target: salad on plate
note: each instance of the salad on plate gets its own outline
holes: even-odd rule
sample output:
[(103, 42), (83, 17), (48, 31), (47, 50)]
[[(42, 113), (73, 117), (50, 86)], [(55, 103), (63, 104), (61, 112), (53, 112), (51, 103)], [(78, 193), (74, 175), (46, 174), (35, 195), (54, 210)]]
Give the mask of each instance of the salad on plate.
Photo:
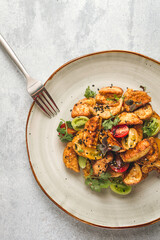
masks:
[(155, 170), (160, 173), (160, 140), (157, 136), (160, 130), (160, 116), (152, 109), (151, 98), (146, 91), (145, 87), (141, 86), (142, 90), (135, 90), (128, 88), (124, 94), (122, 88), (115, 86), (110, 86), (101, 88), (97, 94), (88, 87), (85, 91), (84, 98), (75, 103), (71, 113), (72, 121), (67, 121), (61, 120), (57, 128), (59, 139), (63, 142), (67, 143), (63, 153), (63, 160), (66, 167), (78, 173), (82, 170), (86, 185), (93, 191), (100, 192), (102, 189), (109, 188), (114, 192), (122, 195), (126, 195), (130, 193), (133, 185), (137, 184), (146, 178), (151, 171)]

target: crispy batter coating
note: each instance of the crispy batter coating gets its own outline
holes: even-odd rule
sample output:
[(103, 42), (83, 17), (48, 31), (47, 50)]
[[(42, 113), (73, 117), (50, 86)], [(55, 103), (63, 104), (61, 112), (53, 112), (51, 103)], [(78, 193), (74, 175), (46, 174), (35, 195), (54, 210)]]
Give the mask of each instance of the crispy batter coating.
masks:
[(128, 112), (133, 111), (142, 106), (143, 106), (148, 103), (151, 102), (151, 98), (146, 92), (142, 91), (135, 90), (131, 89), (128, 88), (126, 92), (124, 94), (124, 106), (126, 111)]
[(123, 91), (120, 87), (112, 86), (113, 87), (110, 86), (108, 87), (104, 87), (99, 90), (99, 92), (102, 96), (103, 95), (107, 98), (114, 98), (114, 95), (118, 96), (118, 97), (122, 96), (123, 92)]
[(152, 137), (149, 138), (151, 144), (151, 148), (147, 155), (143, 158), (142, 158), (140, 162), (143, 164), (147, 165), (152, 163), (156, 161), (157, 160), (159, 155), (159, 151), (158, 146), (154, 138)]
[(88, 98), (90, 99), (85, 98), (79, 101), (74, 106), (71, 114), (72, 118), (74, 118), (78, 116), (82, 116), (91, 117), (90, 106), (94, 106), (96, 102), (94, 98)]
[(96, 176), (98, 176), (103, 173), (106, 172), (106, 171), (108, 167), (108, 163), (112, 161), (113, 159), (113, 154), (110, 152), (109, 151), (106, 155), (106, 157), (93, 163), (92, 167), (93, 169), (93, 174)]
[(144, 122), (141, 120), (140, 119), (136, 114), (133, 113), (123, 112), (118, 116), (120, 120), (121, 121), (117, 124), (121, 125), (125, 124), (130, 125), (142, 124)]
[(102, 118), (98, 116), (94, 116), (96, 117), (93, 117), (89, 120), (86, 122), (84, 129), (84, 132), (83, 137), (84, 143), (87, 147), (91, 147), (96, 148), (96, 147), (98, 140), (99, 133), (101, 129)]
[(63, 160), (67, 168), (69, 168), (76, 172), (80, 172), (80, 168), (79, 167), (77, 155), (73, 148), (73, 146), (72, 142), (69, 142), (64, 150), (63, 155)]
[(102, 140), (105, 136), (107, 138), (107, 142), (109, 146), (116, 146), (120, 147), (120, 150), (117, 152), (124, 152), (125, 150), (122, 146), (122, 145), (118, 140), (113, 137), (112, 133), (108, 130), (106, 132), (104, 129), (100, 132), (99, 137), (99, 139), (102, 144)]
[(79, 131), (75, 137), (74, 137), (72, 141), (73, 145), (73, 148), (78, 155), (89, 159), (92, 160), (97, 160), (102, 159), (102, 156), (101, 151), (94, 148), (86, 147), (84, 144), (83, 140), (84, 130), (80, 130), (82, 131)]
[(143, 137), (143, 125), (141, 124), (136, 124), (138, 125), (134, 125), (133, 128), (136, 129), (138, 136), (138, 142), (142, 141)]
[(140, 166), (136, 163), (134, 163), (133, 167), (132, 167), (127, 175), (123, 180), (123, 182), (127, 185), (134, 185), (138, 183), (142, 180), (142, 172)]
[(155, 169), (153, 168), (158, 166), (157, 163), (158, 165), (159, 152), (158, 145), (154, 138), (153, 137), (149, 138), (149, 139), (151, 143), (151, 148), (147, 155), (139, 160), (138, 163), (138, 164), (142, 166), (142, 172), (146, 174), (153, 170), (153, 169)]
[(104, 119), (109, 119), (111, 116), (112, 115), (114, 116), (120, 113), (121, 111), (123, 100), (121, 97), (119, 100), (119, 105), (114, 107), (110, 107), (107, 105), (95, 105), (94, 107), (90, 107), (90, 111), (94, 116), (98, 115), (96, 116), (100, 116)]
[(120, 154), (121, 157), (124, 162), (133, 162), (138, 160), (143, 157), (149, 152), (151, 148), (151, 144), (149, 140), (147, 139), (143, 139), (142, 141), (137, 144), (135, 148), (127, 150), (126, 152)]
[(146, 104), (146, 105), (140, 108), (133, 112), (142, 120), (146, 120), (148, 119), (152, 116), (153, 112), (152, 107), (150, 104)]
[(113, 171), (110, 167), (108, 167), (107, 172), (111, 174), (111, 177), (115, 178), (114, 177), (116, 178), (117, 177), (122, 177), (123, 179), (124, 173), (118, 172)]
[(96, 102), (97, 103), (103, 105), (107, 105), (113, 107), (120, 105), (119, 104), (119, 100), (117, 101), (113, 99), (110, 99), (103, 95), (99, 94), (97, 94), (95, 98)]

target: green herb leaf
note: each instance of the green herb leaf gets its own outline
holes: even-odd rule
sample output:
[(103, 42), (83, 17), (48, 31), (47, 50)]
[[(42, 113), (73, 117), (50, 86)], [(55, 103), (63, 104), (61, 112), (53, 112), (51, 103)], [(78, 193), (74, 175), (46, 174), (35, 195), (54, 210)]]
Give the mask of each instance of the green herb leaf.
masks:
[(71, 122), (72, 121), (66, 121), (67, 126), (68, 128), (73, 129)]
[(72, 134), (68, 134), (64, 135), (64, 136), (60, 134), (59, 137), (62, 142), (71, 142), (73, 138), (73, 135)]
[[(73, 135), (72, 134), (68, 134), (67, 130), (68, 126), (69, 124), (70, 126), (70, 121), (67, 121), (67, 122), (61, 119), (61, 120), (57, 128), (57, 132), (60, 134), (58, 136), (62, 142), (68, 142), (72, 141), (73, 137)], [(61, 126), (64, 122), (65, 124), (65, 128), (61, 128)]]
[(92, 190), (94, 191), (99, 192), (102, 190), (100, 189), (107, 188), (109, 187), (111, 183), (109, 179), (110, 175), (109, 173), (103, 173), (98, 177), (95, 176), (89, 177), (85, 180), (85, 184), (89, 186), (91, 189)]
[[(102, 124), (102, 125), (105, 130), (112, 129), (112, 127), (118, 125), (118, 124), (120, 120), (118, 116), (117, 115), (115, 116), (111, 115), (111, 118), (107, 120), (105, 120)], [(112, 120), (113, 119), (115, 120)]]
[(112, 175), (109, 173), (102, 173), (100, 176), (100, 178), (104, 180), (108, 180), (108, 178)]
[(96, 93), (97, 92), (92, 91), (89, 86), (88, 86), (86, 90), (85, 89), (85, 94), (84, 95), (86, 98), (95, 97)]

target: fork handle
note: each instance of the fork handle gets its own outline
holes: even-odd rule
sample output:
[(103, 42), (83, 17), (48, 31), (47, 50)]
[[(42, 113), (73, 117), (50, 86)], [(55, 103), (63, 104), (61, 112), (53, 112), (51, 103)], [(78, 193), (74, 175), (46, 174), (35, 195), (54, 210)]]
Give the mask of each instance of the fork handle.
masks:
[(0, 43), (6, 51), (10, 57), (20, 70), (26, 78), (27, 79), (30, 77), (26, 70), (16, 55), (9, 45), (0, 33)]

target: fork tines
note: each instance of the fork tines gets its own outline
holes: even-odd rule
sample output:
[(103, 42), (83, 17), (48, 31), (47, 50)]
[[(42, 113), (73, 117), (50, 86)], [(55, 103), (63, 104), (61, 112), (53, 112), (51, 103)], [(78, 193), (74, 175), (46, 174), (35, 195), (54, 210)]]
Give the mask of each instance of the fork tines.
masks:
[(44, 86), (37, 91), (37, 92), (32, 95), (32, 96), (34, 100), (37, 104), (43, 111), (47, 116), (51, 118), (51, 117), (56, 115), (60, 110), (58, 108), (56, 104)]

